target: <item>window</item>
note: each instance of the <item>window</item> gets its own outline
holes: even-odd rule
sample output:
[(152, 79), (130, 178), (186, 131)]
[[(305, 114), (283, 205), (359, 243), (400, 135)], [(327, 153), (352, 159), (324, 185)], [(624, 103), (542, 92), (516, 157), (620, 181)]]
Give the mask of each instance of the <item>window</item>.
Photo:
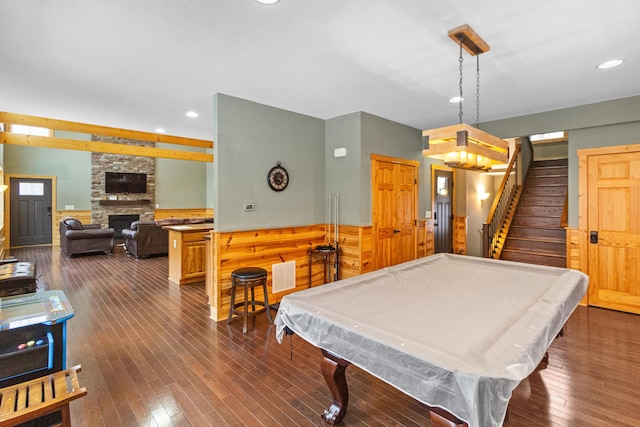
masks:
[(46, 128), (33, 126), (13, 124), (9, 124), (9, 131), (13, 133), (28, 135), (41, 136), (47, 136), (45, 137), (53, 136), (52, 130)]
[(44, 183), (40, 182), (20, 182), (18, 191), (20, 196), (44, 196)]
[(447, 178), (442, 176), (438, 176), (437, 179), (437, 193), (440, 195), (444, 196), (448, 195), (448, 187)]

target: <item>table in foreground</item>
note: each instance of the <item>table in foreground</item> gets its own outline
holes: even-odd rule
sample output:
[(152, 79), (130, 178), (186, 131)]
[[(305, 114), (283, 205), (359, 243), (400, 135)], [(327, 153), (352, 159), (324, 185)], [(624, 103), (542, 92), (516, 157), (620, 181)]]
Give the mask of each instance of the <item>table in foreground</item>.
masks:
[(446, 417), (459, 424), (467, 423), (472, 426), (498, 426), (503, 423), (509, 401), (516, 386), (533, 371), (543, 358), (547, 349), (586, 292), (589, 278), (579, 271), (447, 254), (439, 254), (429, 257), (285, 296), (282, 300), (276, 318), (276, 336), (281, 341), (287, 328), (321, 349), (324, 356), (321, 364), (322, 372), (334, 398), (333, 404), (322, 415), (329, 424), (338, 424), (346, 413), (348, 398), (345, 369), (352, 363), (433, 409), (432, 419), (441, 420)]

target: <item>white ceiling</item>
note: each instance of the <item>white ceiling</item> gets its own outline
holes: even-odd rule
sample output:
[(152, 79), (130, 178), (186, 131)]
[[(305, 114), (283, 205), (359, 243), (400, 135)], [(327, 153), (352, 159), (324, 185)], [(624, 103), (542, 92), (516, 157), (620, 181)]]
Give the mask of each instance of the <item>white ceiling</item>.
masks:
[[(213, 139), (213, 94), (218, 92), (325, 119), (360, 110), (421, 129), (458, 123), (458, 106), (447, 101), (458, 92), (458, 45), (446, 36), (449, 29), (467, 23), (491, 46), (491, 51), (480, 56), (482, 122), (640, 94), (640, 0), (282, 0), (274, 5), (262, 5), (253, 0), (114, 0), (106, 1), (66, 0), (0, 1), (0, 111), (33, 115), (147, 131), (163, 126), (168, 134)], [(465, 123), (475, 123), (475, 59), (464, 53)], [(595, 66), (610, 58), (625, 58), (623, 66), (602, 72)], [(196, 120), (185, 117), (185, 111), (194, 109), (201, 114)]]

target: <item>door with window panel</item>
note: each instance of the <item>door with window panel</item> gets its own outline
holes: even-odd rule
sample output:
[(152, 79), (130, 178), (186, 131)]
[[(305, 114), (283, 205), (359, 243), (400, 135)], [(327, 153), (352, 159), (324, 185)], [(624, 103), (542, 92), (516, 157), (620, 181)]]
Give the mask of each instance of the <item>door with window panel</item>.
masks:
[(436, 253), (453, 253), (453, 205), (452, 201), (453, 189), (453, 172), (444, 170), (435, 170), (434, 173), (436, 184), (435, 188), (436, 192), (434, 196), (434, 241)]
[(10, 178), (10, 240), (11, 247), (52, 244), (52, 179), (22, 178)]

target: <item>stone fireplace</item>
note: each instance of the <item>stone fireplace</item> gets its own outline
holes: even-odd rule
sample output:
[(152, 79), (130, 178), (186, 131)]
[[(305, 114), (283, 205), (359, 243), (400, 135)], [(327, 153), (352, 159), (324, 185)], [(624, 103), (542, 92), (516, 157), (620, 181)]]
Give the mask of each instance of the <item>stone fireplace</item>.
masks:
[[(104, 227), (109, 227), (109, 216), (134, 216), (141, 220), (154, 220), (155, 194), (155, 159), (149, 157), (133, 156), (116, 154), (92, 153), (91, 158), (91, 199), (92, 223), (100, 224)], [(143, 173), (147, 175), (147, 193), (129, 194), (125, 193), (107, 194), (105, 190), (105, 175), (106, 171), (118, 172)], [(132, 145), (144, 147), (153, 147), (154, 143), (150, 142), (121, 138), (92, 135), (92, 141), (96, 141)], [(127, 228), (131, 221), (123, 228)]]

